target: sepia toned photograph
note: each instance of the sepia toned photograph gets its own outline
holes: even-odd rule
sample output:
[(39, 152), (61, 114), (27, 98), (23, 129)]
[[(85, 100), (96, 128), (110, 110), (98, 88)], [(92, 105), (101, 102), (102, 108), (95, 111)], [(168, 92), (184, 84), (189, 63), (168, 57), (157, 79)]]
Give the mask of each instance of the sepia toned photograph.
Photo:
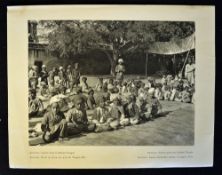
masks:
[(23, 6), (9, 7), (7, 13), (7, 39), (8, 95), (9, 160), (10, 168), (40, 168), (73, 169), (158, 168), (181, 167), (208, 167), (213, 166), (214, 141), (214, 119), (215, 69), (215, 8), (211, 6), (121, 5), (79, 5), (59, 6)]
[(28, 76), (28, 98), (29, 146), (66, 145), (75, 146), (194, 146), (194, 130), (195, 80), (195, 23), (191, 21), (152, 21), (84, 20), (29, 20), (27, 24), (28, 30), (28, 66), (27, 70)]

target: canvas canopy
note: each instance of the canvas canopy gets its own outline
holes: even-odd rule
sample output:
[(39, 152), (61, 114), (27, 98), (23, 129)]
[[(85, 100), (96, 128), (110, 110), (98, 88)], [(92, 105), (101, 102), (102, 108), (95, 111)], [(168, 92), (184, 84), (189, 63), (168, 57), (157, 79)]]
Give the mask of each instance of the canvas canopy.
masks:
[(195, 35), (193, 34), (183, 39), (172, 40), (168, 42), (155, 42), (149, 46), (149, 49), (147, 49), (147, 53), (162, 54), (166, 55), (177, 54), (181, 53), (186, 52), (195, 48)]

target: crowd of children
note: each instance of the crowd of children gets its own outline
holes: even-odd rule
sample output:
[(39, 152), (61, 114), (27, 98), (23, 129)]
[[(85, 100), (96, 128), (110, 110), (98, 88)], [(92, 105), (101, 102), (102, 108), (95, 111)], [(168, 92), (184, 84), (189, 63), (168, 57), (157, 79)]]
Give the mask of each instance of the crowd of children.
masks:
[[(187, 81), (182, 79), (181, 75), (173, 77), (172, 75), (163, 76), (160, 81), (156, 81), (150, 77), (146, 80), (136, 80), (132, 79), (124, 80), (113, 79), (113, 78), (108, 79), (98, 78), (98, 83), (93, 87), (88, 84), (87, 77), (81, 75), (79, 69), (78, 63), (76, 63), (73, 69), (70, 64), (66, 69), (60, 66), (59, 69), (55, 68), (48, 72), (44, 64), (40, 73), (37, 66), (33, 66), (29, 71), (29, 117), (39, 116), (43, 116), (43, 120), (41, 126), (43, 133), (43, 138), (45, 142), (50, 142), (55, 139), (65, 140), (70, 135), (80, 134), (82, 132), (100, 132), (119, 129), (129, 125), (134, 125), (148, 121), (153, 120), (162, 109), (160, 102), (160, 100), (166, 100), (183, 102), (188, 103), (194, 103), (194, 84), (191, 84)], [(87, 114), (89, 110), (93, 111), (91, 116)]]

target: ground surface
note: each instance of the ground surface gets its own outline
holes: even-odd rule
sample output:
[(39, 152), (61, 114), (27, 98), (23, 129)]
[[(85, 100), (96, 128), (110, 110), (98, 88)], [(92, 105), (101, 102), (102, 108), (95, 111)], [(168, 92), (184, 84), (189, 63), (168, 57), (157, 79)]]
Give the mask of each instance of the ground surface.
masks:
[[(124, 128), (119, 130), (100, 133), (91, 133), (83, 134), (77, 137), (73, 137), (66, 141), (60, 142), (56, 141), (47, 145), (62, 145), (60, 146), (69, 145), (82, 145), (86, 146), (95, 145), (131, 145), (151, 145), (171, 145), (169, 146), (177, 145), (194, 145), (194, 105), (185, 103), (165, 101), (161, 101), (163, 108), (163, 112), (161, 116), (157, 118), (153, 121), (148, 122), (134, 126), (128, 126)], [(39, 137), (34, 139), (30, 139), (30, 145), (46, 145), (42, 143)]]

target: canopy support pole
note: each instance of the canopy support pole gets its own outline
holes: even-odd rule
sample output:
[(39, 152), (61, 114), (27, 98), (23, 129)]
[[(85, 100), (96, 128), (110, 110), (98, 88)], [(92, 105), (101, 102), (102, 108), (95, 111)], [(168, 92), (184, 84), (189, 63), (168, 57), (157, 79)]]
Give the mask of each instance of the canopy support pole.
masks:
[(174, 53), (173, 62), (174, 73), (176, 76), (176, 56), (175, 58), (176, 55)]
[(146, 57), (145, 70), (145, 76), (147, 76), (147, 75), (148, 71), (147, 73), (148, 60), (148, 52), (146, 52)]
[(188, 59), (189, 54), (194, 44), (194, 40), (191, 44), (191, 46), (186, 55), (186, 59), (185, 60), (181, 71), (179, 72), (182, 74), (186, 63)]

